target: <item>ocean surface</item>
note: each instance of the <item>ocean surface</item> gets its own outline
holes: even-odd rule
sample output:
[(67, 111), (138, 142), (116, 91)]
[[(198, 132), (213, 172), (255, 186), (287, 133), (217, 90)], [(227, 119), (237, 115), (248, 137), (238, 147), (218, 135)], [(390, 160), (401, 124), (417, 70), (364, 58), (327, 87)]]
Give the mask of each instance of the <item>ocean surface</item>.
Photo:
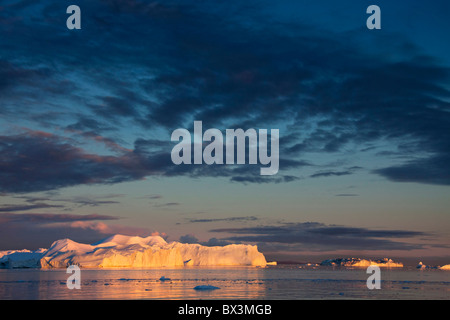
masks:
[[(450, 299), (450, 272), (439, 270), (418, 270), (414, 268), (388, 269), (381, 268), (381, 290), (368, 290), (366, 283), (369, 276), (364, 268), (302, 267), (297, 265), (281, 265), (264, 268), (246, 267), (227, 267), (213, 268), (189, 267), (166, 269), (81, 269), (81, 289), (68, 289), (66, 283), (69, 276), (64, 269), (52, 270), (26, 269), (0, 269), (0, 300), (11, 299), (86, 299), (90, 300), (99, 299), (211, 299), (281, 299), (285, 300), (304, 299)], [(214, 286), (220, 288), (216, 290), (193, 290), (197, 286)], [(170, 279), (161, 282), (161, 276)]]

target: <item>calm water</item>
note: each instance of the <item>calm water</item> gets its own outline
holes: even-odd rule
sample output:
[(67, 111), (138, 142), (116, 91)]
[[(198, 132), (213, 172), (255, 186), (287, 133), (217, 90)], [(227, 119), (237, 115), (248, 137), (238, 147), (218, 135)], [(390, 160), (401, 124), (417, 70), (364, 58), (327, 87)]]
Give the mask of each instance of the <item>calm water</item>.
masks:
[[(32, 269), (0, 270), (0, 299), (176, 299), (283, 299), (287, 300), (298, 299), (450, 299), (450, 272), (438, 270), (421, 271), (414, 269), (389, 270), (381, 269), (382, 290), (368, 290), (366, 284), (368, 276), (365, 269), (317, 268), (300, 268), (296, 266), (273, 266), (266, 268), (239, 267), (217, 268), (194, 268), (114, 270), (81, 270), (81, 290), (69, 290), (66, 285), (66, 281), (70, 274), (66, 274), (64, 270), (40, 270)], [(210, 285), (221, 289), (210, 291), (197, 291), (192, 288), (199, 285)], [(162, 276), (172, 279), (168, 281), (159, 281)]]

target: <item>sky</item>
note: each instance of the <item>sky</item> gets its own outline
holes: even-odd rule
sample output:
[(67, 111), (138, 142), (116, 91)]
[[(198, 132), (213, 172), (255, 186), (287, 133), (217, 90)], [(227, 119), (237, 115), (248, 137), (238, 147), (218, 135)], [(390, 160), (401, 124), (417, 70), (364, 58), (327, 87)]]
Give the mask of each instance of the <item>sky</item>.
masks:
[[(236, 243), (256, 244), (269, 260), (312, 261), (342, 256), (389, 257), (415, 262), (423, 261), (449, 262), (450, 258), (450, 129), (450, 43), (448, 39), (450, 3), (443, 0), (427, 3), (423, 1), (305, 1), (232, 1), (54, 0), (3, 0), (0, 4), (0, 250), (47, 247), (57, 239), (67, 238), (90, 244), (113, 234), (160, 235), (167, 240), (215, 246)], [(195, 120), (203, 122), (203, 128), (279, 129), (279, 173), (261, 177), (258, 165), (175, 165), (171, 160), (171, 133), (180, 127), (192, 131)], [(75, 4), (81, 8), (81, 30), (66, 28), (67, 6)], [(381, 30), (368, 30), (366, 7), (374, 4), (381, 8)]]

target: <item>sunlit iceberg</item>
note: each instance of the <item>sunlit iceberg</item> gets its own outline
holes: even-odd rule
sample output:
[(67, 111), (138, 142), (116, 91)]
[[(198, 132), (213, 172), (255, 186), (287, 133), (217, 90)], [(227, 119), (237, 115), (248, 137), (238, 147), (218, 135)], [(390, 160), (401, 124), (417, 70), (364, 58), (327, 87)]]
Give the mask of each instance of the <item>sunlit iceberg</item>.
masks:
[(48, 250), (41, 249), (35, 252), (27, 251), (20, 254), (16, 251), (9, 251), (0, 256), (0, 267), (13, 268), (35, 267), (47, 269), (54, 268), (65, 268), (70, 265), (77, 265), (84, 268), (133, 268), (156, 267), (203, 266), (266, 266), (267, 262), (263, 254), (259, 252), (256, 246), (239, 244), (233, 244), (225, 246), (208, 247), (197, 244), (184, 244), (177, 242), (167, 243), (161, 236), (138, 237), (115, 235), (94, 244), (83, 244), (67, 239), (55, 241)]
[(432, 266), (426, 265), (421, 262), (420, 262), (416, 268), (422, 270), (436, 269), (445, 270), (450, 270), (450, 265), (438, 266)]
[(330, 266), (353, 267), (368, 267), (374, 265), (381, 267), (403, 267), (403, 264), (395, 262), (391, 259), (386, 258), (370, 260), (358, 258), (340, 258), (338, 259), (331, 259), (322, 261), (320, 265), (325, 266)]

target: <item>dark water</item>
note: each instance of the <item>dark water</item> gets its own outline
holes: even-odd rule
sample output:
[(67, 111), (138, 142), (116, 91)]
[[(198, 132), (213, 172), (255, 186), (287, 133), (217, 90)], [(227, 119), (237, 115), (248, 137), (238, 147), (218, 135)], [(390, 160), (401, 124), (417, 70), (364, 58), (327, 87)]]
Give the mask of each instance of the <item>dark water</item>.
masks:
[[(381, 290), (368, 290), (366, 283), (369, 276), (364, 268), (347, 269), (341, 268), (299, 268), (299, 266), (271, 266), (267, 268), (242, 267), (150, 269), (135, 269), (131, 270), (117, 269), (81, 269), (81, 289), (68, 289), (66, 283), (69, 276), (64, 270), (48, 270), (26, 269), (0, 270), (0, 299), (150, 299), (282, 299), (286, 300), (299, 299), (450, 299), (450, 272), (438, 270), (394, 269), (381, 269)], [(193, 287), (206, 285), (218, 287), (221, 289), (207, 291), (197, 291)], [(162, 276), (171, 280), (160, 281)]]

